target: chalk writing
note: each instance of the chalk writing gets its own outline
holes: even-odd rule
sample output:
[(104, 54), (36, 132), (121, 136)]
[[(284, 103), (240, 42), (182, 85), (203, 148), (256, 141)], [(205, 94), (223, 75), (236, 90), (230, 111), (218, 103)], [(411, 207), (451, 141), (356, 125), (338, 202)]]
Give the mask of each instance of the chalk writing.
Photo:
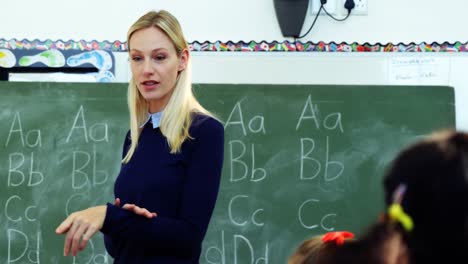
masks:
[[(246, 161), (242, 160), (242, 159), (246, 153), (246, 145), (240, 140), (233, 140), (228, 143), (230, 156), (229, 155), (230, 161), (230, 166), (231, 170), (230, 177), (230, 181), (234, 182), (243, 180), (247, 178), (249, 170), (249, 166), (248, 166)], [(250, 158), (251, 164), (250, 168), (251, 170), (250, 178), (249, 180), (253, 182), (259, 182), (263, 180), (267, 177), (267, 172), (264, 168), (256, 167), (255, 160), (255, 145), (251, 143), (251, 160)], [(235, 170), (240, 167), (243, 172), (242, 176), (238, 177)], [(235, 152), (236, 150), (236, 146), (238, 146), (237, 149), (240, 149), (240, 151)]]
[(24, 133), (20, 113), (16, 112), (13, 119), (8, 135), (5, 146), (9, 146), (11, 140), (15, 137), (19, 139), (22, 147), (26, 147), (25, 146), (33, 148), (34, 147), (41, 147), (42, 143), (41, 136), (41, 130), (37, 129), (27, 131), (26, 134)]
[(86, 120), (84, 112), (84, 107), (81, 105), (74, 119), (73, 124), (69, 131), (68, 135), (66, 139), (66, 143), (69, 143), (71, 138), (76, 129), (79, 134), (79, 130), (80, 131), (86, 143), (88, 143), (90, 137), (91, 141), (98, 142), (102, 141), (109, 142), (108, 131), (108, 125), (105, 123), (100, 123), (94, 124), (88, 129), (86, 124)]
[[(243, 235), (239, 234), (232, 234), (232, 240), (230, 240), (231, 237), (227, 238), (231, 241), (227, 241), (225, 237), (225, 231), (221, 229), (221, 241), (220, 246), (212, 246), (207, 248), (205, 252), (203, 260), (210, 264), (242, 264), (246, 263), (255, 264), (269, 264), (269, 242), (264, 242), (264, 249), (259, 247), (255, 248), (249, 238)], [(243, 254), (247, 255), (249, 259), (240, 259), (239, 255)], [(233, 257), (232, 259), (228, 257), (227, 251), (231, 252), (233, 253), (228, 255)], [(226, 248), (226, 244), (232, 245), (232, 248)]]
[[(12, 195), (14, 196), (9, 197), (6, 202), (5, 204), (4, 211), (5, 215), (9, 221), (15, 222), (19, 222), (22, 221), (22, 216), (18, 216), (17, 218), (12, 218), (14, 217), (9, 214), (10, 204), (14, 201), (12, 200), (17, 200), (21, 201), (22, 199), (21, 197), (17, 195)], [(35, 212), (37, 215), (37, 210), (35, 210), (38, 207), (33, 205), (28, 205), (24, 210), (24, 216), (27, 220), (28, 221), (33, 222), (37, 220), (38, 219), (31, 215)], [(22, 208), (20, 203), (15, 203), (11, 205), (14, 208)], [(32, 213), (31, 214), (31, 210), (34, 210)]]
[(320, 201), (317, 199), (308, 199), (301, 204), (298, 209), (298, 218), (300, 223), (304, 228), (309, 229), (314, 229), (320, 227), (324, 230), (327, 231), (333, 231), (334, 227), (326, 225), (326, 221), (331, 217), (336, 217), (336, 213), (330, 213), (325, 215), (320, 218), (320, 221), (314, 220), (312, 220), (306, 217), (307, 214), (310, 217), (311, 214), (306, 211), (307, 209), (311, 210), (306, 206), (318, 206), (318, 205)]
[[(242, 198), (244, 204), (249, 202), (249, 196), (247, 195), (237, 195), (233, 197), (232, 197), (229, 203), (228, 209), (229, 217), (230, 220), (232, 224), (239, 226), (243, 226), (247, 224), (248, 222), (249, 221), (245, 220), (241, 222), (235, 220), (233, 207), (233, 203)], [(249, 220), (255, 225), (258, 226), (263, 226), (265, 223), (258, 219), (259, 218), (258, 214), (264, 211), (264, 209), (263, 208), (259, 208), (252, 212)], [(241, 209), (243, 210), (238, 210), (245, 212), (245, 209)]]
[[(97, 170), (97, 154), (94, 148), (92, 155), (90, 153), (83, 151), (73, 151), (72, 180), (72, 185), (73, 189), (80, 189), (90, 185), (94, 186), (103, 184), (107, 182), (108, 177), (108, 173), (103, 170)], [(91, 177), (84, 169), (88, 168), (89, 164), (91, 160), (92, 156), (92, 182), (90, 179)]]
[(320, 129), (321, 125), (328, 130), (333, 130), (338, 129), (342, 134), (344, 131), (341, 118), (341, 113), (337, 112), (326, 115), (322, 122), (320, 122), (318, 114), (319, 110), (317, 104), (313, 104), (311, 95), (309, 95), (305, 103), (301, 114), (299, 118), (296, 126), (296, 130), (299, 130), (304, 120), (312, 120), (314, 125), (315, 125), (316, 129)]
[[(26, 158), (23, 153), (16, 152), (9, 155), (9, 159), (8, 182), (8, 186), (16, 187), (22, 185), (25, 181), (27, 176), (23, 170), (23, 165), (25, 164)], [(44, 176), (42, 172), (34, 170), (34, 152), (31, 152), (30, 157), (28, 176), (27, 186), (35, 186), (40, 184), (44, 181)], [(15, 181), (13, 178), (16, 178), (16, 183)]]
[[(19, 230), (15, 229), (8, 229), (7, 232), (8, 245), (8, 249), (7, 264), (12, 263), (16, 263), (17, 261), (21, 261), (17, 263), (40, 263), (40, 249), (41, 233), (37, 232), (36, 240), (35, 241), (35, 245), (30, 246), (30, 238), (23, 232)], [(16, 251), (20, 250), (22, 253), (14, 255), (13, 248)], [(27, 260), (24, 259), (25, 255)]]
[[(242, 112), (241, 103), (242, 102), (237, 102), (229, 115), (225, 124), (225, 128), (226, 130), (229, 126), (238, 125), (239, 125), (242, 130), (244, 136), (248, 135), (247, 134), (246, 126), (244, 120), (244, 116)], [(249, 120), (248, 125), (249, 131), (252, 133), (257, 133), (261, 132), (266, 135), (266, 131), (264, 123), (264, 117), (260, 115), (256, 115)], [(235, 119), (234, 115), (236, 115), (237, 113), (237, 119)]]

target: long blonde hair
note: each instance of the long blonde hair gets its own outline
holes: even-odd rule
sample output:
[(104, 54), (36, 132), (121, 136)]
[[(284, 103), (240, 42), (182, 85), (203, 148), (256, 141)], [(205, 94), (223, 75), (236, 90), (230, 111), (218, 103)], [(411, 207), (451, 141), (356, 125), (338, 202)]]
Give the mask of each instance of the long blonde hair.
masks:
[[(191, 138), (189, 134), (189, 129), (192, 122), (192, 113), (201, 113), (206, 115), (213, 116), (211, 113), (201, 106), (192, 93), (191, 62), (190, 53), (188, 59), (186, 67), (179, 74), (172, 94), (164, 110), (161, 120), (160, 129), (162, 133), (167, 139), (170, 149), (170, 153), (174, 154), (179, 152), (182, 144), (186, 139)], [(184, 50), (190, 51), (178, 20), (171, 14), (163, 9), (159, 11), (150, 11), (138, 19), (130, 28), (127, 35), (128, 50), (130, 50), (130, 39), (135, 32), (139, 30), (154, 27), (161, 29), (167, 35), (174, 45), (178, 57), (180, 57)], [(147, 118), (149, 104), (141, 95), (132, 77), (129, 83), (128, 90), (128, 104), (130, 115), (130, 129), (131, 145), (122, 163), (128, 163), (136, 149), (141, 131), (140, 127)]]

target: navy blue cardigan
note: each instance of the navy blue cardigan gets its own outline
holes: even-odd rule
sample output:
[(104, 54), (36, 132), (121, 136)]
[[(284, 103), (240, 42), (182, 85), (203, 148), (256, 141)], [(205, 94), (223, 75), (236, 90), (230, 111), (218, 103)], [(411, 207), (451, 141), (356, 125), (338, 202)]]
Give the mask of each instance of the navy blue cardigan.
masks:
[[(104, 235), (107, 252), (114, 258), (115, 263), (162, 263), (166, 264), (199, 263), (201, 247), (217, 198), (222, 170), (224, 150), (224, 129), (221, 123), (213, 118), (201, 115), (195, 115), (189, 131), (192, 138), (185, 141), (182, 145), (180, 153), (171, 154), (166, 138), (162, 135), (159, 128), (154, 129), (149, 121), (142, 130), (137, 148), (131, 160), (122, 166), (114, 187), (115, 197), (121, 199), (121, 205), (128, 203), (136, 205), (157, 213), (157, 217), (149, 219), (108, 203), (104, 224), (101, 230)], [(123, 155), (127, 152), (130, 145), (128, 133), (124, 145)]]

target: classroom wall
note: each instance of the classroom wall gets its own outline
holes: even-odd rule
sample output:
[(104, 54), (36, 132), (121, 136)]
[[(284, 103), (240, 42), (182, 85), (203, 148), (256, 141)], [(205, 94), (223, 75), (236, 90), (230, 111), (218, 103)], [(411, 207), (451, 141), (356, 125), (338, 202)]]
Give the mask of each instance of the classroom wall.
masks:
[[(188, 1), (184, 0), (158, 1), (136, 0), (130, 1), (86, 0), (70, 3), (58, 0), (46, 0), (40, 1), (24, 0), (22, 1), (2, 1), (0, 8), (2, 20), (12, 22), (0, 25), (0, 38), (35, 39), (46, 39), (125, 40), (126, 31), (132, 22), (143, 13), (150, 9), (167, 9), (173, 12), (180, 20), (189, 41), (200, 40), (219, 41), (263, 41), (283, 40), (275, 15), (273, 0), (242, 0), (223, 2), (211, 0)], [(307, 41), (341, 41), (362, 43), (413, 42), (443, 42), (466, 41), (464, 20), (468, 6), (468, 0), (447, 0), (443, 1), (431, 0), (394, 0), (390, 1), (378, 0), (369, 0), (368, 16), (353, 16), (345, 22), (336, 22), (327, 17), (321, 17), (310, 35), (302, 40)], [(312, 15), (308, 13), (303, 31), (311, 24)]]
[[(97, 40), (124, 41), (128, 27), (138, 16), (151, 9), (167, 9), (178, 17), (190, 42), (197, 41), (274, 41), (293, 40), (282, 36), (275, 14), (273, 0), (242, 0), (226, 3), (209, 0), (187, 1), (178, 0), (166, 1), (151, 1), (139, 0), (118, 2), (106, 0), (97, 1), (83, 0), (71, 7), (60, 0), (27, 1), (8, 1), (2, 4), (2, 20), (14, 22), (0, 26), (0, 38), (7, 39)], [(282, 52), (266, 53), (235, 52), (193, 52), (194, 82), (209, 83), (235, 83), (360, 84), (419, 84), (450, 85), (455, 87), (457, 124), (458, 129), (468, 130), (468, 107), (461, 104), (468, 101), (468, 81), (464, 74), (468, 66), (468, 56), (463, 53), (383, 53), (379, 52), (365, 53), (346, 53), (311, 52), (291, 53)], [(320, 17), (311, 33), (300, 41), (309, 41), (373, 43), (421, 43), (467, 41), (462, 18), (468, 8), (468, 1), (454, 0), (441, 2), (433, 0), (405, 0), (379, 1), (371, 0), (367, 16), (353, 16), (345, 22), (337, 22), (325, 16)], [(115, 76), (117, 82), (125, 82), (129, 79), (127, 54), (115, 52)], [(407, 60), (414, 57), (420, 61), (411, 67), (403, 68), (394, 61)], [(399, 70), (407, 72), (414, 77), (406, 80), (395, 80)], [(313, 18), (309, 10), (302, 31), (307, 30)]]

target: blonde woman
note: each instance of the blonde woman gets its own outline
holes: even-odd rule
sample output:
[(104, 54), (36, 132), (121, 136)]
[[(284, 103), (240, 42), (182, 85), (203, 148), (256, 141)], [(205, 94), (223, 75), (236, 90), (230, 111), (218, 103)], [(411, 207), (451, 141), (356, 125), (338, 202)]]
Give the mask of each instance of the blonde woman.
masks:
[(138, 19), (130, 28), (127, 37), (132, 75), (128, 90), (128, 102), (130, 113), (130, 131), (124, 142), (122, 167), (115, 184), (115, 202), (73, 213), (61, 223), (55, 232), (66, 235), (63, 255), (75, 254), (84, 249), (89, 239), (100, 230), (104, 235), (107, 252), (114, 258), (114, 263), (198, 263), (202, 244), (216, 201), (221, 177), (224, 149), (224, 129), (221, 123), (199, 104), (192, 93), (190, 55), (187, 43), (177, 19), (167, 11), (151, 11)]

